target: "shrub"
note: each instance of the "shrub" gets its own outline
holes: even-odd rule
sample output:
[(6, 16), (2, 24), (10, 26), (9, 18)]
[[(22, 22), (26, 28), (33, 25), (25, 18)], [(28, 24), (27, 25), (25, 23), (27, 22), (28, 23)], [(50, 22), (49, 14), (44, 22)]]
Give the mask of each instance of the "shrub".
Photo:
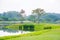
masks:
[(28, 31), (34, 31), (34, 25), (23, 25), (23, 30)]
[(19, 30), (22, 30), (23, 27), (21, 26), (19, 26)]
[(52, 27), (44, 27), (44, 29), (52, 29)]

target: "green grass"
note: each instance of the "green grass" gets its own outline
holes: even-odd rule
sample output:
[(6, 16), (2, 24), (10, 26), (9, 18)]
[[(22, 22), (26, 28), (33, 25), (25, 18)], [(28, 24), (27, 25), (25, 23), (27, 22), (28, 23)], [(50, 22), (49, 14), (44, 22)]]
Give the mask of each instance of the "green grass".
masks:
[(0, 37), (0, 40), (60, 40), (60, 29), (53, 29), (51, 30), (45, 30), (34, 32), (26, 34), (18, 35), (14, 36), (10, 36)]
[(41, 35), (32, 36), (20, 37), (13, 38), (11, 39), (6, 39), (9, 40), (60, 40), (60, 30), (52, 30), (50, 31), (45, 33), (39, 34)]
[[(34, 24), (35, 26), (35, 31), (27, 34), (24, 34), (12, 36), (8, 36), (0, 37), (0, 40), (60, 40), (60, 25), (58, 24), (49, 24), (43, 23), (45, 24)], [(44, 27), (52, 27), (52, 29), (45, 30)]]
[(51, 30), (43, 30), (41, 31), (33, 32), (26, 34), (17, 35), (13, 36), (8, 36), (0, 37), (0, 40), (2, 39), (3, 40), (11, 39), (12, 38), (21, 37), (32, 36), (36, 36), (49, 31)]
[(29, 24), (25, 23), (27, 24), (13, 24), (15, 25), (6, 26), (6, 28), (15, 30), (19, 30), (19, 26), (22, 27), (24, 26), (22, 25), (34, 25), (34, 31), (39, 31), (44, 30), (45, 27), (51, 27), (53, 29), (60, 28), (60, 24), (49, 24), (45, 23), (37, 24)]

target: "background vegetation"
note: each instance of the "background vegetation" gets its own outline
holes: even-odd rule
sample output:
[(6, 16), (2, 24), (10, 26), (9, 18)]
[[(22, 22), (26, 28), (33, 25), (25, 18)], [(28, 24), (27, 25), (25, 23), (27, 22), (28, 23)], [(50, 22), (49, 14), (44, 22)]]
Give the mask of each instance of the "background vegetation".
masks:
[[(7, 25), (1, 28), (3, 30), (5, 31), (5, 30), (9, 30), (8, 32), (10, 31), (13, 31), (14, 32), (14, 31), (21, 31), (22, 30), (22, 31), (28, 31), (32, 33), (28, 33), (28, 34), (14, 35), (14, 36), (4, 36), (4, 37), (0, 37), (0, 40), (60, 40), (60, 14), (54, 14), (54, 13), (47, 13), (42, 9), (41, 8), (37, 8), (37, 9), (32, 10), (32, 14), (27, 16), (24, 14), (25, 13), (25, 10), (22, 9), (22, 8), (20, 12), (16, 12), (16, 11), (8, 11), (8, 12), (5, 12), (3, 14), (0, 14), (0, 23), (5, 24), (4, 22), (1, 22), (1, 21), (14, 21), (12, 25), (11, 23), (6, 23), (10, 25)], [(20, 23), (15, 23), (15, 21), (20, 21)], [(13, 30), (15, 30), (13, 31)]]

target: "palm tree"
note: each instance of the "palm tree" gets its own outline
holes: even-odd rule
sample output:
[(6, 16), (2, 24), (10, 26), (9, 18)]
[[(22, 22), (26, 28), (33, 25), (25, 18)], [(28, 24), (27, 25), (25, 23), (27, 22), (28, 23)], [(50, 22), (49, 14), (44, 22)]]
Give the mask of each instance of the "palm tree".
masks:
[(32, 13), (36, 15), (37, 15), (37, 21), (39, 24), (39, 19), (42, 14), (44, 14), (45, 10), (44, 12), (44, 9), (38, 8), (33, 10), (32, 9)]

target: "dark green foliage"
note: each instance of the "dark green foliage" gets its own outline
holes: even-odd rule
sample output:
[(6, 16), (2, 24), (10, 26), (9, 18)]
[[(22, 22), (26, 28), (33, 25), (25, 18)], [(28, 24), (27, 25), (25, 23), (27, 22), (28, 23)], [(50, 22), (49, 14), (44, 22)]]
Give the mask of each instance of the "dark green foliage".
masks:
[(52, 27), (44, 27), (44, 29), (52, 29)]
[(34, 25), (30, 25), (30, 31), (34, 31)]
[(23, 30), (28, 31), (34, 31), (34, 25), (23, 25)]
[(23, 27), (21, 26), (19, 26), (19, 30), (22, 30)]
[(22, 24), (16, 25), (6, 26), (6, 28), (13, 30), (17, 30), (30, 31), (40, 31), (44, 29), (44, 30), (47, 29), (55, 29), (60, 27), (60, 24), (48, 24), (44, 23), (46, 24)]
[(0, 39), (0, 40), (4, 40), (5, 39)]
[(28, 25), (24, 25), (23, 28), (23, 30), (28, 31), (29, 30), (29, 26)]

